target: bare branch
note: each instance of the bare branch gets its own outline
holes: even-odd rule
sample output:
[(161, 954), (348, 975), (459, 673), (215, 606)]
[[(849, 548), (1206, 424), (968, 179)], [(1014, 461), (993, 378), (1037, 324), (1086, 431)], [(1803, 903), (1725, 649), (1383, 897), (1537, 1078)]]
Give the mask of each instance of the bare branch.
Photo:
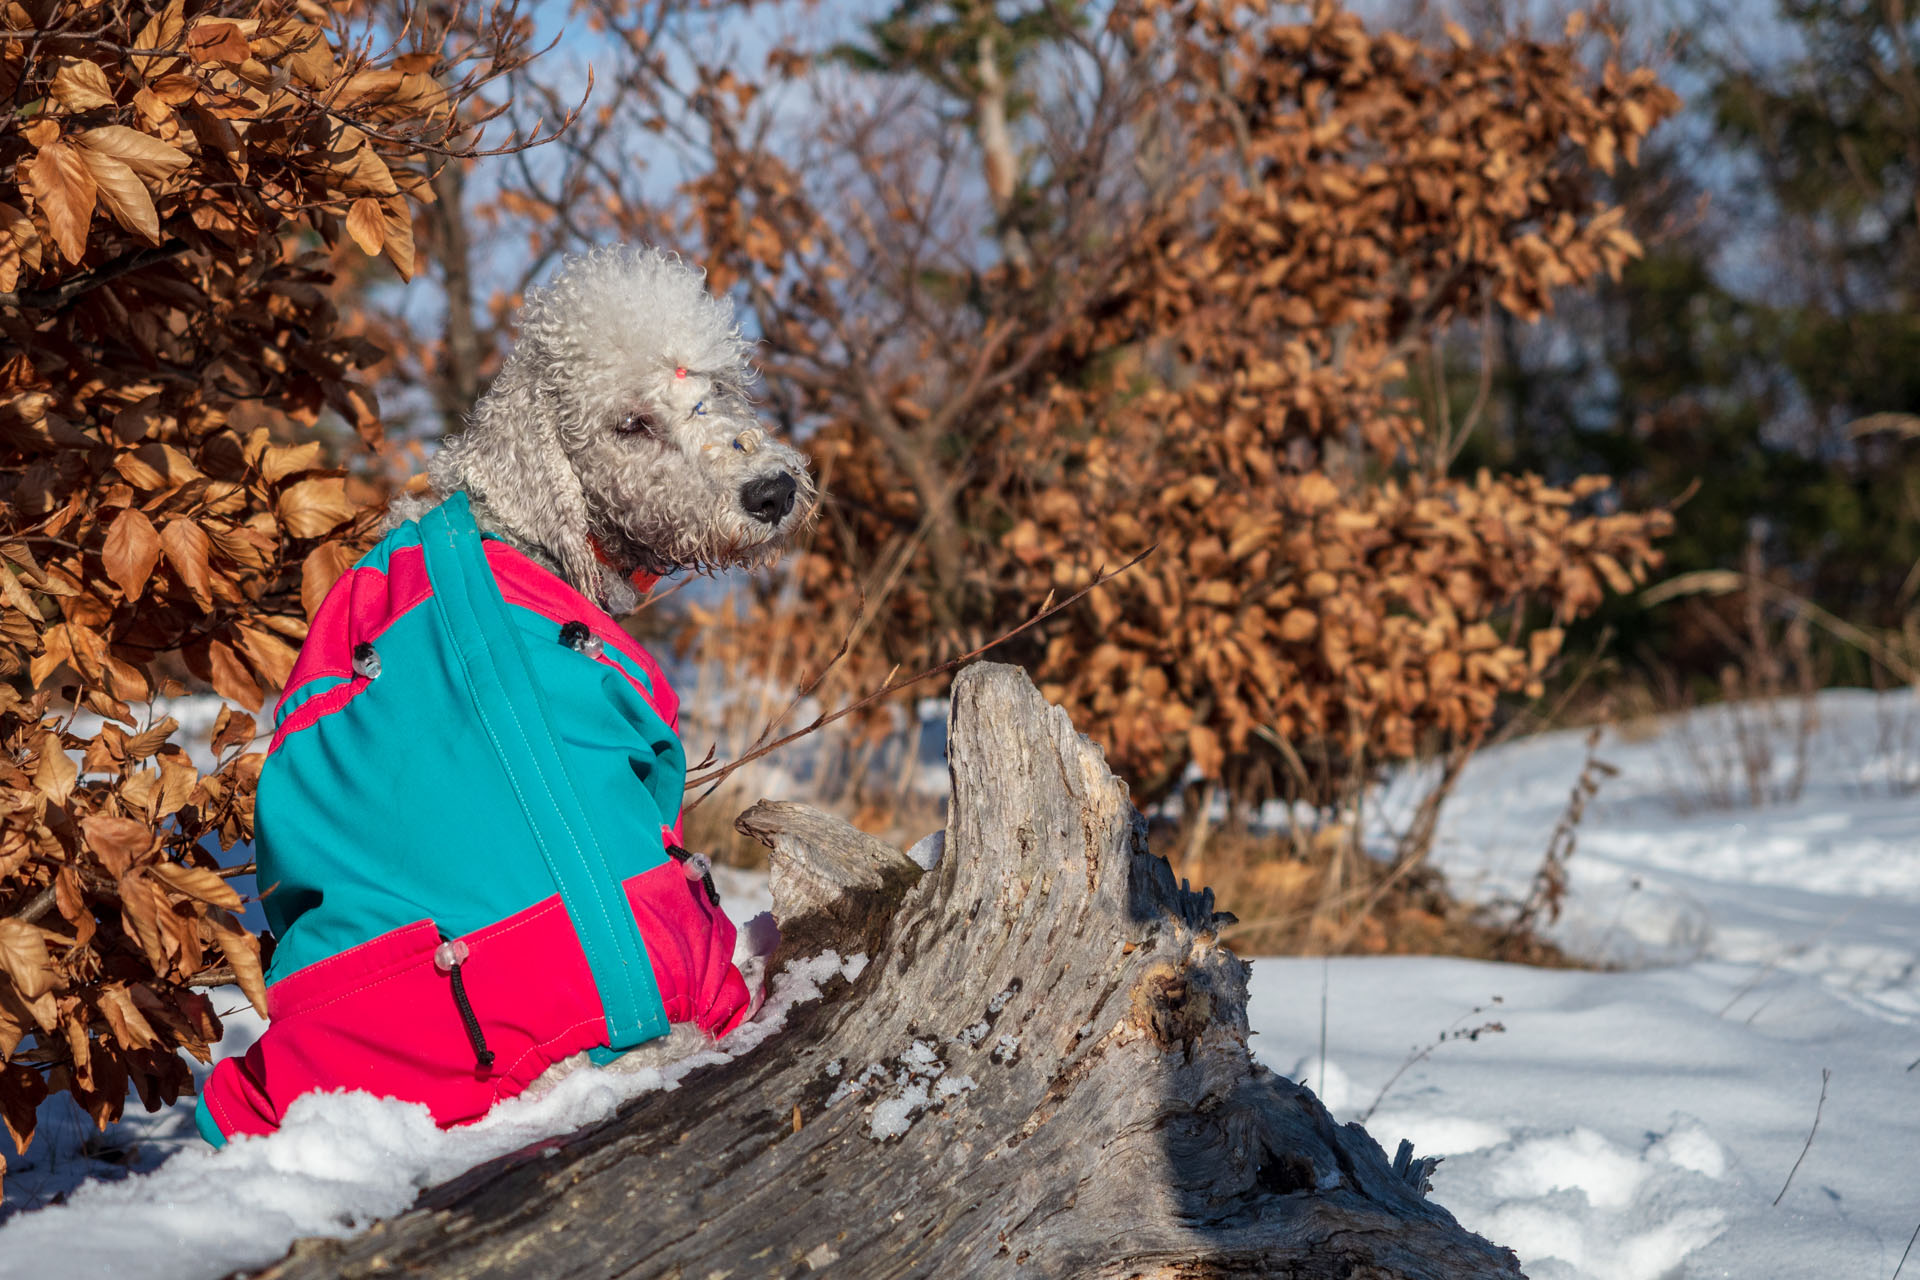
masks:
[[(914, 684), (953, 670), (1021, 634), (1081, 600), (1091, 592), (1141, 563), (1158, 548), (1151, 546), (1116, 569), (1098, 574), (1093, 582), (1062, 601), (1045, 606), (1026, 621), (968, 652), (908, 676), (890, 680), (877, 690), (832, 713), (824, 714), (808, 725), (773, 742), (757, 745), (727, 765), (687, 779), (686, 788), (706, 787), (710, 793), (712, 786), (743, 766)], [(697, 807), (704, 795), (683, 808), (683, 813)]]

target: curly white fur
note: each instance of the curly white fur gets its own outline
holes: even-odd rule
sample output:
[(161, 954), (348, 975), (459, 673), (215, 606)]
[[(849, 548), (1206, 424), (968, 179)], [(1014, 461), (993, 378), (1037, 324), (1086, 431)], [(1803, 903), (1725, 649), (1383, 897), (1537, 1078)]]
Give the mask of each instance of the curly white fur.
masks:
[[(635, 571), (711, 570), (756, 563), (783, 547), (815, 511), (817, 495), (803, 454), (769, 438), (756, 419), (751, 398), (755, 377), (730, 302), (707, 293), (702, 272), (659, 250), (618, 246), (569, 258), (548, 288), (530, 292), (520, 318), (520, 340), (462, 432), (445, 442), (429, 466), (434, 502), (456, 491), (467, 491), (481, 525), (550, 563), (574, 586), (618, 614), (637, 602), (626, 578)], [(790, 508), (769, 507), (765, 489), (781, 490), (792, 480)], [(413, 518), (428, 504), (396, 504), (393, 520)]]

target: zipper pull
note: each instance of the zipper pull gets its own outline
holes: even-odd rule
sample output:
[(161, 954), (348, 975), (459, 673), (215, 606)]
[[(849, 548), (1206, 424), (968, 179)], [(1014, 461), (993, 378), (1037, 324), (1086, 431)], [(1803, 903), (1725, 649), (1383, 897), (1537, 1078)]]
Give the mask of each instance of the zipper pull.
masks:
[(682, 869), (687, 879), (702, 881), (711, 906), (719, 907), (721, 899), (711, 875), (712, 860), (705, 853), (691, 853), (680, 846), (668, 846), (667, 852), (682, 864)]
[(465, 988), (462, 966), (470, 954), (468, 945), (463, 941), (449, 938), (441, 932), (442, 942), (434, 953), (433, 959), (437, 970), (449, 976), (456, 1005), (463, 1020), (467, 1037), (475, 1055), (476, 1069), (484, 1071), (491, 1067), (495, 1059), (494, 1053), (487, 1047), (482, 1029), (469, 1001)]

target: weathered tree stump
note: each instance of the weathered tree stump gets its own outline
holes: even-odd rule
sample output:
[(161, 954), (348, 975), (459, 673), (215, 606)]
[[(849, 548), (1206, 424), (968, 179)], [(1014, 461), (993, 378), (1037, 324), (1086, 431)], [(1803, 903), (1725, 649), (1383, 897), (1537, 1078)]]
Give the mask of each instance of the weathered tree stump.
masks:
[(1520, 1276), (1514, 1256), (1467, 1231), (1420, 1193), (1424, 1164), (1394, 1169), (1359, 1125), (1338, 1126), (1310, 1093), (1253, 1063), (1247, 1050), (1246, 965), (1217, 943), (1211, 894), (1187, 892), (1146, 848), (1143, 824), (1100, 754), (1015, 668), (977, 664), (955, 681), (951, 726), (952, 801), (943, 860), (926, 876), (895, 850), (811, 809), (761, 803), (739, 825), (774, 848), (775, 888), (808, 908), (783, 922), (793, 955), (832, 944), (873, 957), (857, 980), (796, 1011), (785, 1033), (746, 1057), (690, 1075), (676, 1092), (643, 1095), (602, 1126), (480, 1168), (422, 1195), (415, 1209), (348, 1241), (305, 1241), (266, 1274), (277, 1279), (398, 1274), (453, 1277), (774, 1276), (1201, 1276), (1240, 1274), (1416, 1280)]

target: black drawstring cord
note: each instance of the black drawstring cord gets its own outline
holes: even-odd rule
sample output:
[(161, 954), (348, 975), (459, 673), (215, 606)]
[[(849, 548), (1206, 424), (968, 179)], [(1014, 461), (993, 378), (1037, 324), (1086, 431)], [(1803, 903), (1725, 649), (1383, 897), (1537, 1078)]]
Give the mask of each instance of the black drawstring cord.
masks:
[(483, 1031), (468, 999), (461, 967), (467, 955), (466, 944), (449, 939), (442, 933), (442, 944), (435, 954), (436, 966), (448, 973), (455, 1002), (464, 1024), (467, 1037), (475, 1055), (477, 1069), (486, 1070), (494, 1063), (495, 1055), (486, 1045)]
[(483, 1032), (468, 1000), (460, 967), (457, 962), (449, 972), (455, 1001), (464, 1022), (467, 1036), (475, 1054), (477, 1068), (484, 1070), (491, 1067), (496, 1056), (486, 1045)]
[[(681, 846), (669, 845), (666, 852), (682, 864), (683, 868), (698, 871), (711, 905), (719, 907), (721, 899), (711, 875), (711, 861), (705, 854), (691, 854)], [(689, 874), (687, 878), (692, 879), (696, 877)]]

